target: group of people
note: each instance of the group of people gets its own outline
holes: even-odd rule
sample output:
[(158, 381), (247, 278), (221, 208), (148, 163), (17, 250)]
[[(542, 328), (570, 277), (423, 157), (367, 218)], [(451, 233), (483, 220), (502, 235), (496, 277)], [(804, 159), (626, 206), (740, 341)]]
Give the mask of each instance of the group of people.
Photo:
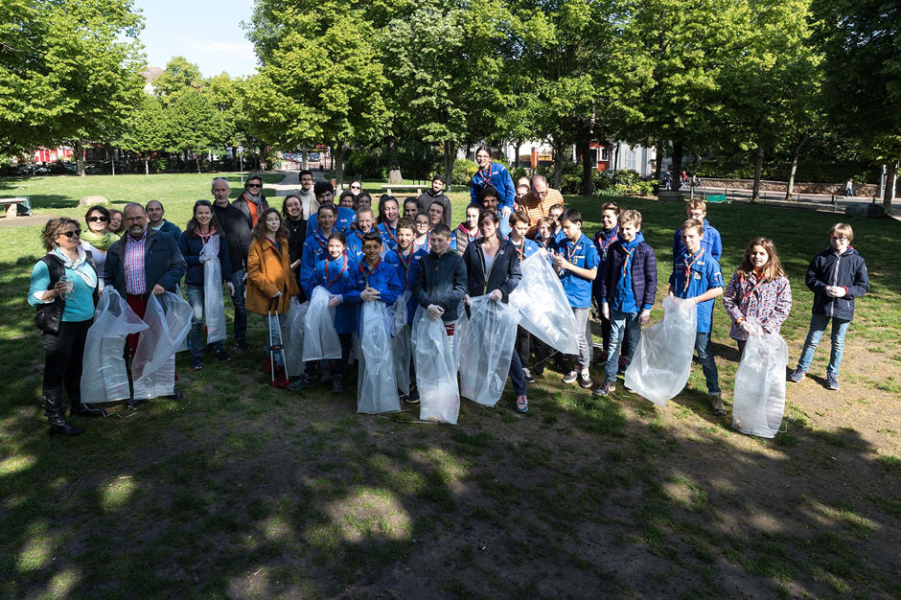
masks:
[[(261, 315), (271, 334), (293, 302), (311, 299), (318, 287), (326, 291), (341, 349), (340, 359), (308, 361), (293, 382), (282, 354), (269, 344), (265, 366), (277, 386), (301, 391), (326, 382), (334, 394), (343, 394), (347, 365), (360, 360), (360, 316), (363, 303), (382, 302), (393, 311), (406, 308), (406, 323), (391, 335), (410, 337), (416, 313), (443, 323), (447, 346), (453, 349), (456, 324), (475, 299), (506, 303), (522, 278), (521, 263), (538, 252), (555, 270), (575, 320), (577, 355), (556, 358), (566, 384), (576, 384), (602, 397), (612, 392), (632, 360), (658, 292), (656, 255), (641, 233), (642, 214), (608, 202), (601, 207), (602, 229), (591, 238), (585, 235), (580, 211), (565, 207), (561, 196), (539, 175), (513, 183), (510, 173), (482, 147), (476, 153), (479, 169), (473, 178), (465, 220), (454, 228), (442, 177), (435, 177), (427, 193), (401, 201), (382, 195), (374, 212), (371, 198), (356, 181), (336, 199), (332, 185), (302, 171), (300, 192), (284, 197), (280, 210), (268, 205), (259, 176), (249, 177), (242, 194), (231, 203), (228, 180), (216, 177), (211, 184), (212, 201), (198, 199), (184, 231), (167, 221), (160, 201), (124, 206), (122, 237), (113, 229), (111, 212), (99, 205), (87, 210), (85, 232), (73, 218), (52, 219), (41, 234), (47, 254), (33, 268), (28, 300), (36, 309), (35, 323), (43, 332), (45, 364), (42, 396), (51, 431), (75, 436), (83, 431), (65, 420), (63, 386), (73, 415), (103, 415), (103, 410), (80, 403), (79, 384), (84, 345), (101, 287), (112, 286), (141, 319), (151, 295), (179, 291), (183, 278), (193, 313), (189, 342), (193, 369), (202, 369), (205, 350), (222, 362), (230, 360), (222, 342), (202, 345), (205, 311), (204, 263), (213, 259), (234, 306), (234, 338), (237, 349), (247, 351), (247, 312)], [(696, 349), (714, 412), (725, 413), (710, 336), (715, 299), (721, 295), (740, 351), (750, 335), (777, 335), (792, 306), (791, 290), (772, 240), (758, 236), (747, 244), (741, 264), (726, 285), (718, 263), (723, 251), (720, 234), (707, 220), (704, 200), (687, 202), (687, 218), (674, 233), (668, 293), (697, 305)], [(801, 381), (830, 319), (834, 325), (826, 388), (837, 389), (844, 337), (853, 314), (854, 300), (868, 291), (865, 262), (851, 246), (853, 230), (840, 222), (829, 231), (830, 246), (811, 262), (806, 283), (814, 293), (813, 317), (800, 361), (788, 379)], [(521, 328), (511, 354), (509, 372), (519, 413), (528, 411), (527, 385), (541, 375), (553, 350)], [(604, 348), (596, 360), (604, 365), (604, 378), (597, 385), (590, 376), (591, 339), (588, 316), (593, 303), (598, 309)], [(420, 402), (415, 384), (401, 397), (408, 403)], [(127, 340), (126, 355), (133, 357), (139, 336)], [(414, 381), (416, 365), (405, 365)]]

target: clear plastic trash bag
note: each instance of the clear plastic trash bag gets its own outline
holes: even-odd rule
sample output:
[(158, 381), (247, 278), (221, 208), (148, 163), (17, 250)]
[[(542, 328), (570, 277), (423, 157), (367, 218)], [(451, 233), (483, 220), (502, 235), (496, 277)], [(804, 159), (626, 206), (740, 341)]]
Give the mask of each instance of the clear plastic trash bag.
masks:
[(220, 235), (213, 235), (203, 248), (200, 257), (208, 259), (203, 263), (204, 285), (204, 314), (207, 332), (207, 343), (211, 343), (226, 340), (226, 323), (223, 292), (223, 286), (221, 266), (218, 256), (220, 247)]
[(358, 401), (357, 413), (377, 414), (401, 410), (391, 348), (391, 338), (390, 333), (393, 328), (394, 320), (388, 307), (382, 301), (365, 301), (361, 311), (361, 341), (362, 357), (358, 379), (357, 397)]
[(177, 350), (187, 336), (190, 330), (193, 310), (189, 303), (175, 294), (168, 292), (160, 295), (149, 294), (144, 320), (148, 327), (140, 336), (132, 363), (134, 399), (150, 399), (174, 394), (175, 378), (175, 355)]
[(462, 396), (470, 399), (484, 406), (494, 406), (502, 395), (510, 369), (520, 316), (519, 312), (516, 308), (502, 302), (491, 301), (486, 295), (471, 299), (470, 312), (468, 322), (458, 341), (460, 349), (460, 387)]
[(127, 368), (124, 354), (127, 336), (146, 330), (148, 327), (127, 304), (112, 286), (106, 286), (99, 301), (94, 321), (87, 333), (80, 386), (82, 402), (88, 404), (111, 402), (130, 398), (129, 384)]
[(314, 290), (310, 301), (305, 322), (302, 361), (315, 361), (341, 358), (341, 347), (339, 338), (334, 325), (334, 308), (330, 309), (328, 305), (330, 294), (323, 286), (317, 286)]
[(420, 420), (426, 420), (457, 424), (460, 403), (453, 347), (447, 335), (445, 325), (442, 320), (429, 318), (425, 309), (418, 307), (414, 319), (412, 333), (412, 342), (415, 365), (417, 386), (420, 396)]
[(665, 313), (664, 320), (644, 329), (632, 361), (625, 373), (625, 387), (656, 404), (664, 407), (666, 402), (681, 392), (689, 378), (697, 331), (697, 304), (668, 295), (663, 302)]
[[(190, 334), (176, 350), (176, 353), (180, 353), (189, 350), (188, 342), (190, 337)], [(181, 298), (186, 298), (181, 288), (177, 283), (176, 288), (176, 295)]]
[(788, 361), (788, 352), (786, 343), (782, 337), (777, 334), (764, 334), (749, 335), (735, 378), (733, 398), (733, 427), (743, 433), (772, 439), (780, 429), (785, 405), (785, 372)]
[(408, 311), (408, 304), (411, 294), (410, 292), (405, 292), (398, 299), (392, 307), (394, 329), (391, 344), (395, 377), (398, 389), (402, 394), (406, 395), (410, 393), (410, 364), (412, 357), (411, 328), (407, 325)]
[(509, 303), (521, 313), (520, 325), (539, 339), (563, 354), (576, 356), (579, 352), (577, 337), (578, 326), (558, 276), (542, 253), (538, 252), (521, 262), (522, 279), (509, 297)]
[(293, 297), (290, 302), (290, 306), (283, 323), (284, 335), (283, 341), (287, 375), (293, 377), (301, 375), (304, 371), (303, 356), (303, 345), (305, 326), (305, 319), (309, 308), (310, 302), (299, 303), (298, 297)]

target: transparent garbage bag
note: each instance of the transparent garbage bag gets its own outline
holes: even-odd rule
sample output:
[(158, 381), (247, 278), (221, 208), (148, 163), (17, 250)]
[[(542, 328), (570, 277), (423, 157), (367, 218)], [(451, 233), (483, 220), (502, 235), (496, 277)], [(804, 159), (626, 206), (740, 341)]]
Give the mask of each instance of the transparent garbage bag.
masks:
[(305, 323), (303, 342), (303, 361), (314, 361), (341, 358), (341, 347), (337, 332), (334, 325), (334, 308), (330, 309), (328, 305), (330, 294), (323, 286), (317, 286), (314, 290), (310, 300)]
[[(188, 342), (190, 337), (190, 334), (176, 350), (176, 353), (180, 353), (189, 350)], [(176, 284), (176, 290), (175, 294), (181, 298), (186, 298), (182, 291), (180, 285)]]
[(393, 329), (394, 319), (388, 307), (382, 301), (365, 301), (361, 313), (361, 341), (362, 357), (358, 379), (357, 396), (358, 400), (357, 413), (376, 414), (399, 411), (401, 409), (391, 349), (391, 339), (390, 334)]
[(665, 315), (663, 320), (644, 329), (630, 365), (625, 372), (625, 387), (656, 404), (664, 407), (666, 402), (681, 392), (689, 378), (697, 331), (697, 306), (695, 302), (667, 296), (663, 302)]
[(410, 362), (412, 358), (411, 330), (407, 323), (408, 311), (408, 302), (411, 296), (411, 292), (404, 292), (392, 306), (393, 322), (393, 336), (391, 340), (391, 345), (395, 378), (399, 391), (405, 395), (410, 393)]
[(293, 377), (301, 375), (304, 371), (303, 356), (303, 346), (305, 326), (305, 319), (309, 308), (310, 302), (300, 303), (297, 297), (293, 297), (290, 302), (290, 306), (284, 320), (284, 337), (283, 341), (287, 375)]
[(509, 372), (521, 313), (516, 308), (502, 302), (491, 301), (486, 295), (471, 299), (470, 312), (468, 322), (458, 341), (460, 349), (460, 387), (462, 396), (470, 399), (484, 406), (494, 406), (500, 398), (504, 389)]
[(780, 429), (785, 405), (785, 372), (788, 361), (788, 352), (786, 343), (782, 337), (777, 334), (762, 333), (749, 335), (735, 378), (733, 398), (733, 427), (743, 433), (772, 439)]
[(144, 320), (148, 327), (140, 336), (132, 363), (134, 399), (150, 399), (174, 394), (175, 378), (175, 355), (177, 350), (187, 336), (190, 330), (193, 310), (190, 304), (175, 294), (167, 292), (160, 295), (151, 294), (148, 299)]
[(127, 368), (124, 353), (127, 336), (146, 330), (148, 327), (129, 306), (113, 287), (107, 286), (103, 291), (99, 302), (94, 321), (87, 333), (80, 386), (82, 402), (88, 404), (112, 402), (129, 398), (129, 384)]
[(522, 279), (509, 297), (509, 303), (521, 313), (520, 325), (545, 343), (566, 355), (577, 355), (579, 351), (577, 339), (577, 323), (558, 276), (545, 257), (539, 252), (521, 262)]
[(204, 287), (204, 314), (207, 332), (207, 343), (211, 343), (226, 340), (226, 323), (223, 292), (223, 286), (221, 266), (218, 256), (220, 247), (220, 235), (213, 235), (203, 248), (201, 252), (201, 258), (207, 259), (203, 263)]
[(420, 394), (420, 419), (453, 424), (457, 424), (460, 403), (453, 347), (447, 335), (445, 325), (442, 320), (429, 318), (425, 309), (418, 307), (414, 319), (412, 333), (412, 343), (416, 374), (417, 387)]

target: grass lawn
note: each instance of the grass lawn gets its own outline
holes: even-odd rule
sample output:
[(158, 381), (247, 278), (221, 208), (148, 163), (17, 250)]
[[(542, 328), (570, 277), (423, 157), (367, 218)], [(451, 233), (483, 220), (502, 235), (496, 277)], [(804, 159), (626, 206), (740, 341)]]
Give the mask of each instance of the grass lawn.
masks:
[[(896, 598), (901, 596), (901, 346), (900, 224), (895, 221), (868, 221), (798, 210), (735, 204), (712, 206), (708, 217), (724, 236), (723, 274), (730, 277), (748, 240), (759, 234), (775, 239), (793, 287), (795, 305), (783, 331), (795, 362), (806, 333), (812, 298), (802, 282), (808, 261), (826, 245), (829, 226), (846, 219), (856, 228), (854, 245), (866, 259), (873, 288), (859, 303), (847, 340), (839, 393), (822, 388), (828, 348), (822, 344), (806, 381), (789, 387), (784, 431), (771, 441), (748, 437), (731, 430), (731, 417), (712, 416), (698, 366), (685, 392), (663, 408), (623, 391), (600, 401), (549, 372), (529, 391), (531, 409), (525, 416), (514, 413), (512, 389), (492, 411), (463, 400), (458, 427), (416, 423), (418, 410), (379, 417), (356, 415), (353, 394), (335, 399), (324, 387), (302, 394), (271, 390), (262, 372), (264, 333), (261, 320), (251, 318), (252, 350), (219, 367), (211, 355), (200, 372), (189, 372), (187, 355), (178, 356), (184, 401), (147, 401), (133, 417), (120, 406), (107, 420), (75, 420), (87, 433), (76, 439), (50, 438), (39, 405), (43, 351), (25, 299), (30, 269), (41, 254), (37, 226), (0, 228), (0, 299), (5, 313), (0, 324), (5, 376), (0, 381), (0, 596), (7, 598), (738, 598)], [(163, 199), (170, 219), (183, 227), (195, 198), (208, 197), (209, 176), (133, 176), (0, 180), (0, 192), (31, 195), (38, 210), (82, 215), (73, 206), (82, 195), (100, 194), (116, 201)], [(645, 237), (657, 251), (661, 282), (670, 275), (672, 230), (683, 218), (682, 206), (622, 198), (621, 205), (643, 211)], [(715, 350), (728, 409), (737, 357), (721, 304), (714, 313)], [(567, 197), (568, 203), (584, 212), (587, 232), (598, 228), (598, 200)], [(469, 194), (454, 192), (455, 215), (461, 218)]]

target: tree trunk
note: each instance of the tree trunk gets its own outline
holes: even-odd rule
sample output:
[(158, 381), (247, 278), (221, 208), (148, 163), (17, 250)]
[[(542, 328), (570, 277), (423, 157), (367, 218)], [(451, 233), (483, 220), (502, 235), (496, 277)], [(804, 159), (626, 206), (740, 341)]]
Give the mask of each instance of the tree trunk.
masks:
[(593, 186), (592, 169), (590, 153), (590, 138), (588, 134), (582, 135), (577, 143), (577, 151), (581, 157), (582, 171), (582, 180), (581, 191), (582, 195), (589, 196), (593, 194)]
[(892, 204), (896, 196), (897, 191), (899, 162), (893, 162), (888, 165), (886, 176), (886, 182), (883, 200), (883, 206), (884, 212), (888, 215), (892, 215)]
[(553, 144), (554, 152), (554, 189), (560, 190), (562, 182), (563, 166), (564, 162), (563, 149), (563, 144), (560, 142), (555, 140)]
[(389, 184), (401, 184), (403, 180), (403, 176), (399, 167), (395, 162), (395, 158), (397, 147), (397, 140), (395, 136), (391, 135), (386, 138), (387, 160), (389, 172), (388, 181)]
[(145, 175), (149, 175), (149, 153), (144, 157), (145, 167)]
[(195, 154), (195, 160), (197, 164), (197, 170), (198, 174), (201, 174), (201, 161), (200, 154)]
[(334, 164), (336, 182), (339, 187), (343, 185), (343, 178), (344, 174), (343, 163), (343, 142), (338, 142), (333, 149), (333, 166)]
[(682, 188), (681, 175), (683, 168), (683, 161), (684, 145), (681, 140), (673, 141), (673, 178), (674, 182), (673, 189), (678, 190)]
[(519, 141), (517, 141), (514, 146), (515, 150), (514, 169), (519, 169), (520, 165), (519, 160), (520, 149), (521, 145)]
[(82, 140), (76, 140), (74, 143), (74, 148), (76, 160), (77, 172), (78, 175), (84, 177), (86, 175), (83, 144)]
[(302, 159), (301, 164), (302, 170), (308, 170), (308, 151), (307, 146), (301, 146)]
[(449, 193), (452, 184), (453, 168), (455, 160), (454, 154), (456, 149), (454, 144), (449, 140), (444, 140), (444, 160), (445, 182)]
[(656, 143), (656, 159), (655, 170), (654, 177), (655, 175), (655, 180), (659, 182), (661, 179), (662, 173), (663, 151), (663, 146), (662, 142), (658, 140)]
[(795, 146), (793, 152), (793, 156), (785, 199), (787, 201), (791, 200), (793, 195), (793, 188), (800, 154), (802, 148), (809, 136), (803, 135)]
[(758, 202), (760, 199), (760, 186), (762, 169), (762, 165), (764, 157), (764, 149), (762, 145), (758, 145), (755, 158), (755, 169), (752, 193), (751, 202)]

